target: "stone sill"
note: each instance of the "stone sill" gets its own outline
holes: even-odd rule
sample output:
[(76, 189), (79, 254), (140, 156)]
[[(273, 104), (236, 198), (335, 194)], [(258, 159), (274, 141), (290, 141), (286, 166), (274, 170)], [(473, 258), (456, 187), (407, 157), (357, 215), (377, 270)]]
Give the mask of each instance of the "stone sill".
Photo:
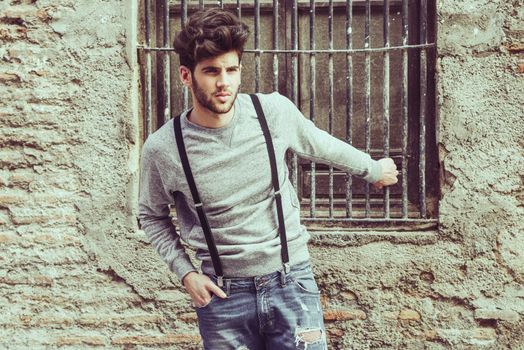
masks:
[(361, 246), (372, 243), (385, 241), (397, 244), (405, 244), (424, 245), (435, 244), (438, 239), (438, 230), (424, 231), (391, 231), (355, 230), (334, 230), (309, 230), (311, 237), (309, 244), (315, 246), (336, 246), (340, 247), (351, 246)]

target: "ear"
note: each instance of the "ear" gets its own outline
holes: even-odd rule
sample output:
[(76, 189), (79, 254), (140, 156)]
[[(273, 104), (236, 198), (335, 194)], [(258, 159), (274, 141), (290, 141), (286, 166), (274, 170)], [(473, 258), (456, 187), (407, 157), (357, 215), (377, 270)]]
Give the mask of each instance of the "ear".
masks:
[(191, 71), (188, 67), (184, 66), (181, 65), (179, 68), (179, 76), (181, 81), (185, 86), (190, 88), (191, 86), (192, 80)]

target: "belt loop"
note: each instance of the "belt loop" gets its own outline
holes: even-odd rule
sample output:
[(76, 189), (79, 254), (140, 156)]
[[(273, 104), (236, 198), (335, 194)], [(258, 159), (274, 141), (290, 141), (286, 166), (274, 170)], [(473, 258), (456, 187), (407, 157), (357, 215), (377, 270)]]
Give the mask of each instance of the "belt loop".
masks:
[(288, 273), (289, 275), (290, 269), (289, 263), (285, 263), (283, 264), (283, 268), (281, 271), (281, 286), (284, 287), (286, 286), (286, 278)]
[(223, 276), (217, 276), (217, 284), (221, 289), (224, 285), (223, 278)]

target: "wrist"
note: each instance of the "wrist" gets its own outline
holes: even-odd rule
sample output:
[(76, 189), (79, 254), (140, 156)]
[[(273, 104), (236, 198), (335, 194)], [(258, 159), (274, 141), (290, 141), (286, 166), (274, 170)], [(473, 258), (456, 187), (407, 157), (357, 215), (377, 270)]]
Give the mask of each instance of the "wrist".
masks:
[(192, 275), (197, 274), (199, 273), (196, 271), (191, 271), (189, 272), (185, 275), (182, 277), (181, 282), (184, 287), (185, 287), (187, 280), (188, 276), (190, 278), (192, 278)]

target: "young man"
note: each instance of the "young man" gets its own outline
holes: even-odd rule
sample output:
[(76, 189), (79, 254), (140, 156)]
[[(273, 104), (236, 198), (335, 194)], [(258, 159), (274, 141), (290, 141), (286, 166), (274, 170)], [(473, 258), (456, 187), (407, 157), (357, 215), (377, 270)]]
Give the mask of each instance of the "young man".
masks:
[[(391, 158), (373, 161), (368, 155), (318, 129), (304, 117), (292, 102), (278, 93), (258, 94), (259, 108), (254, 107), (257, 99), (239, 93), (242, 51), (249, 34), (247, 27), (228, 11), (217, 9), (205, 9), (193, 14), (174, 40), (174, 47), (180, 57), (179, 77), (191, 92), (193, 107), (162, 127), (148, 138), (144, 145), (142, 156), (139, 216), (142, 227), (155, 248), (170, 268), (181, 280), (195, 305), (205, 349), (219, 350), (226, 349), (326, 349), (326, 339), (318, 289), (311, 270), (307, 245), (309, 235), (300, 222), (299, 204), (296, 193), (289, 180), (285, 156), (289, 148), (302, 157), (329, 164), (361, 177), (379, 187), (396, 184), (398, 172)], [(181, 243), (181, 239), (196, 249), (202, 273), (192, 264)], [(170, 203), (175, 203), (179, 227), (177, 233), (169, 216)], [(263, 120), (267, 121), (270, 139), (266, 138)], [(273, 153), (276, 159), (274, 168), (270, 161)]]

